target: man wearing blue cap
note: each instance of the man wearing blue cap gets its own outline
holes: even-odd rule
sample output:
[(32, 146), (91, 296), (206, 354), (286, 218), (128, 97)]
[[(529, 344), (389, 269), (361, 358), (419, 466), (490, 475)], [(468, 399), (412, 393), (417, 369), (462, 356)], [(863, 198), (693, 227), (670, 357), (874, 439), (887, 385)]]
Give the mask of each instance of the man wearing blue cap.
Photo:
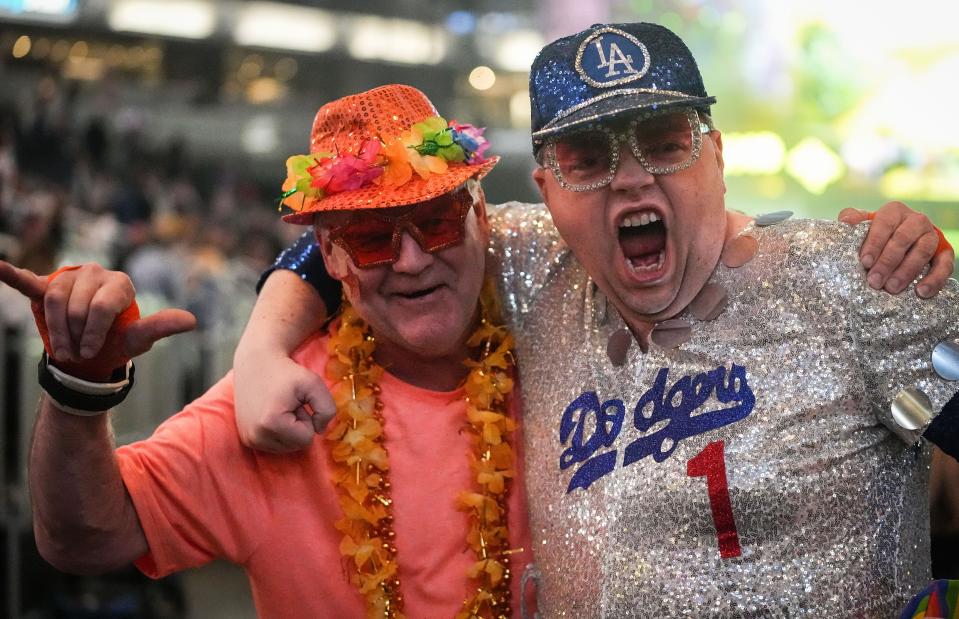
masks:
[[(938, 342), (956, 337), (956, 282), (932, 301), (877, 292), (882, 283), (861, 277), (858, 250), (867, 229), (824, 222), (749, 217), (725, 210), (721, 135), (712, 125), (707, 94), (692, 54), (675, 34), (655, 24), (600, 25), (547, 45), (534, 62), (530, 77), (534, 152), (541, 166), (533, 173), (548, 208), (512, 203), (489, 212), (495, 233), (490, 253), (516, 338), (523, 387), (528, 496), (541, 611), (547, 616), (888, 617), (929, 582), (927, 485), (928, 451), (923, 436), (950, 450), (955, 446), (954, 356)], [(282, 430), (261, 411), (248, 435), (268, 447), (283, 447)], [(248, 371), (253, 344), (237, 355), (238, 377)]]
[[(933, 301), (877, 294), (856, 272), (856, 250), (865, 230), (826, 222), (754, 220), (724, 208), (722, 141), (708, 114), (711, 103), (690, 52), (674, 33), (649, 23), (596, 27), (545, 47), (530, 73), (534, 151), (542, 166), (533, 173), (556, 227), (580, 264), (558, 269), (531, 303), (518, 344), (526, 396), (527, 470), (539, 472), (527, 478), (536, 560), (543, 574), (540, 601), (548, 615), (564, 609), (605, 616), (721, 616), (888, 617), (929, 582), (927, 486), (928, 450), (917, 443), (920, 433), (938, 439), (955, 415), (929, 420), (944, 407), (952, 414), (955, 374), (935, 372), (929, 358), (939, 341), (957, 336), (955, 281)], [(625, 328), (641, 345), (604, 364), (599, 352)], [(557, 372), (557, 358), (570, 360), (545, 401), (531, 397), (528, 385)], [(557, 316), (576, 326), (558, 334)], [(588, 281), (594, 282), (602, 294), (590, 295)]]

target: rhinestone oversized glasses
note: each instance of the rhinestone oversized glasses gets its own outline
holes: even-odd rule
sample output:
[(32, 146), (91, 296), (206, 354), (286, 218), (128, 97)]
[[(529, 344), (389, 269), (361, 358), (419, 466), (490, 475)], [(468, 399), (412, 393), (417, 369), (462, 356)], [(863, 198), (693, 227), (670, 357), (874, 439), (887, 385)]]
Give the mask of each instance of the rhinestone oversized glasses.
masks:
[(461, 243), (465, 235), (465, 219), (475, 200), (466, 185), (428, 201), (402, 209), (398, 215), (367, 210), (353, 213), (345, 224), (330, 228), (330, 239), (347, 252), (357, 267), (368, 268), (396, 262), (399, 257), (402, 234), (408, 232), (424, 252), (433, 253)]
[(617, 170), (622, 146), (625, 142), (642, 167), (653, 175), (671, 174), (690, 167), (700, 157), (703, 134), (710, 131), (709, 125), (701, 121), (697, 112), (691, 109), (683, 111), (665, 113), (649, 117), (635, 118), (618, 132), (605, 125), (593, 125), (584, 129), (549, 138), (545, 146), (545, 163), (564, 189), (580, 192), (598, 189), (611, 184)]

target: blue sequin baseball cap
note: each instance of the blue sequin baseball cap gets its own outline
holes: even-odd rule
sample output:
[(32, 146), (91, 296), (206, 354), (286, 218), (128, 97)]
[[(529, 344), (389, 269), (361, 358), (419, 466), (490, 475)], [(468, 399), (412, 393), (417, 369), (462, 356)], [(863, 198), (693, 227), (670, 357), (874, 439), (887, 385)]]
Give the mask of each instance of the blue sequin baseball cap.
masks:
[(533, 62), (529, 84), (532, 115), (532, 133), (534, 154), (542, 146), (544, 138), (599, 119), (665, 109), (693, 107), (708, 112), (716, 98), (707, 94), (695, 59), (683, 41), (669, 29), (653, 23), (625, 23), (621, 24), (597, 24), (576, 34), (554, 41), (543, 48)]

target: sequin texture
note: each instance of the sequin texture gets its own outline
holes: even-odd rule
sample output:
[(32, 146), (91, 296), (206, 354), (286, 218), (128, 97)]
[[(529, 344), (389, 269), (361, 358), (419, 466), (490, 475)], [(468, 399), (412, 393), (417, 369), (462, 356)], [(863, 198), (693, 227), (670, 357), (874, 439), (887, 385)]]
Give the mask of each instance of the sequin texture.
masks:
[[(669, 30), (656, 24), (641, 23), (599, 25), (553, 42), (543, 48), (532, 64), (530, 75), (531, 124), (534, 152), (538, 150), (547, 136), (577, 125), (622, 114), (633, 114), (642, 110), (660, 110), (677, 106), (697, 108), (707, 112), (716, 99), (707, 94), (697, 65), (685, 43)], [(591, 59), (588, 63), (583, 56), (588, 47)], [(608, 45), (604, 39), (607, 34), (611, 40)], [(612, 47), (614, 41), (620, 49)]]
[[(501, 286), (516, 336), (524, 403), (527, 484), (536, 564), (540, 570), (539, 607), (544, 617), (892, 617), (929, 582), (928, 446), (906, 444), (879, 421), (901, 389), (913, 387), (928, 395), (936, 412), (948, 401), (957, 386), (937, 376), (929, 356), (938, 341), (956, 335), (957, 284), (953, 282), (934, 300), (919, 300), (911, 290), (897, 297), (869, 289), (856, 255), (866, 227), (797, 220), (747, 230), (759, 242), (755, 259), (736, 269), (719, 266), (710, 281), (728, 290), (727, 309), (713, 321), (702, 322), (686, 311), (678, 317), (691, 323), (692, 338), (675, 349), (629, 347), (624, 364), (615, 366), (606, 354), (609, 336), (626, 325), (557, 236), (542, 205), (510, 204), (490, 212), (496, 236), (490, 256), (502, 269)], [(670, 382), (734, 364), (744, 367), (756, 402), (750, 414), (739, 421), (662, 445), (672, 452), (660, 462), (649, 456), (622, 467), (624, 449), (641, 436), (634, 426), (634, 407), (664, 367)], [(592, 390), (602, 400), (621, 399), (627, 412), (621, 430), (607, 449), (616, 449), (616, 467), (584, 489), (566, 490), (576, 467), (561, 469), (560, 420), (569, 402)], [(728, 494), (742, 555), (722, 558), (706, 480), (690, 475), (686, 464), (718, 440), (723, 442)], [(712, 395), (702, 410), (725, 406)]]

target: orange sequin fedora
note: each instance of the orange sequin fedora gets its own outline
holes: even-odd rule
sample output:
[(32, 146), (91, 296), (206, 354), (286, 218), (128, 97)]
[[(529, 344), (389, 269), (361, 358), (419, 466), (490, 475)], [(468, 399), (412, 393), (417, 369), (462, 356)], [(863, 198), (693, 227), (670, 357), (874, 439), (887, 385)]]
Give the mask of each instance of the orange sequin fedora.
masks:
[(427, 97), (420, 90), (404, 85), (387, 85), (330, 102), (320, 108), (313, 123), (309, 155), (297, 155), (287, 159), (287, 178), (283, 185), (282, 205), (293, 211), (282, 218), (289, 223), (311, 224), (316, 213), (339, 210), (385, 208), (413, 204), (431, 199), (453, 190), (470, 178), (483, 178), (498, 161), (500, 157), (483, 157), (489, 145), (481, 129), (441, 118)]

